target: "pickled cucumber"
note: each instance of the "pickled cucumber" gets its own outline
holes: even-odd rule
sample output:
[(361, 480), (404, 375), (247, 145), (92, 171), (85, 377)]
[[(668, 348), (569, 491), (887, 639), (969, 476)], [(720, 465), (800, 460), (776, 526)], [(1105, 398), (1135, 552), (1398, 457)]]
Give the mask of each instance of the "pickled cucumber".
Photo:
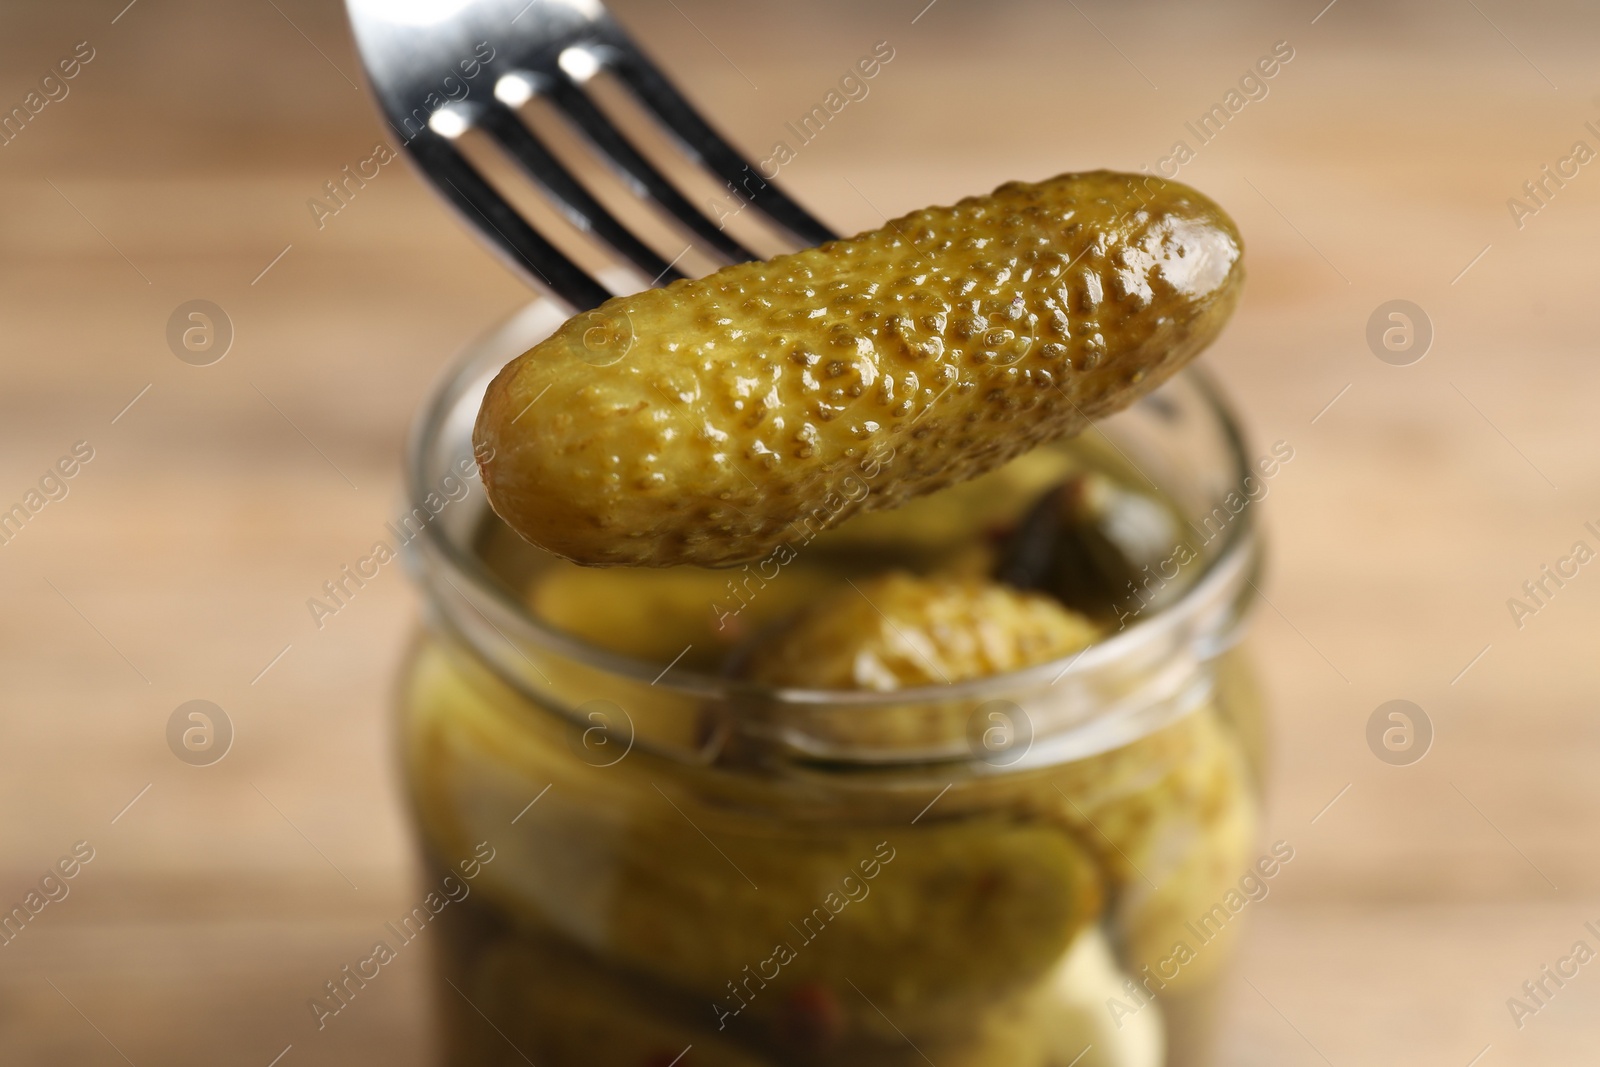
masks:
[(840, 589), (812, 604), (793, 624), (754, 652), (747, 674), (755, 680), (774, 686), (831, 689), (889, 690), (954, 682), (998, 674), (1069, 655), (1091, 644), (1100, 633), (1094, 625), (1043, 596), (976, 579), (920, 578), (903, 573), (890, 573)]
[(881, 510), (984, 473), (1046, 441), (1075, 433), (1156, 387), (1213, 340), (1235, 304), (1243, 278), (1241, 242), (1232, 222), (1218, 206), (1186, 185), (1101, 171), (1002, 186), (990, 195), (918, 211), (854, 238), (618, 298), (574, 319), (502, 370), (487, 390), (475, 431), (487, 493), (496, 511), (527, 540), (576, 562), (598, 565), (723, 565), (762, 559), (803, 528), (815, 533), (861, 511)]
[[(854, 990), (910, 1022), (931, 1026), (956, 1004), (972, 1006), (1000, 999), (1040, 979), (1103, 913), (1102, 877), (1090, 852), (1057, 825), (999, 814), (916, 824), (894, 807), (812, 817), (755, 806), (764, 790), (750, 784), (736, 800), (716, 794), (719, 778), (699, 769), (677, 769), (638, 753), (610, 768), (594, 769), (504, 716), (496, 704), (516, 700), (486, 677), (470, 683), (436, 652), (415, 676), (406, 737), (418, 812), (437, 853), (449, 857), (476, 840), (492, 840), (499, 855), (476, 882), (483, 894), (527, 929), (565, 938), (618, 967), (700, 1000), (710, 1021), (714, 1002), (769, 1027), (782, 1018), (785, 995), (798, 988), (821, 987), (848, 1009), (849, 1026), (874, 1032), (885, 1024)], [(520, 808), (548, 785), (550, 794), (518, 814)]]
[(609, 911), (610, 954), (666, 983), (702, 992), (730, 1012), (768, 1018), (779, 1009), (785, 990), (820, 986), (845, 1005), (855, 1028), (892, 1035), (878, 1008), (905, 1024), (932, 1028), (952, 1007), (971, 1008), (1027, 987), (1049, 972), (1078, 935), (1101, 916), (1100, 875), (1086, 850), (1056, 828), (996, 819), (808, 832), (802, 826), (745, 825), (741, 836), (733, 819), (708, 822), (703, 811), (694, 819), (727, 855), (719, 857), (683, 820), (642, 823), (624, 850)]
[(1212, 706), (1203, 706), (1162, 730), (1115, 751), (1064, 766), (1052, 778), (1056, 798), (1043, 794), (1045, 803), (1056, 803), (1062, 818), (1097, 855), (1113, 894), (1112, 923), (1132, 972), (1149, 966), (1166, 986), (1177, 991), (1204, 983), (1228, 958), (1239, 924), (1194, 926), (1235, 887), (1252, 860), (1259, 824), (1258, 804), (1243, 744)]
[(557, 564), (541, 574), (527, 595), (533, 614), (590, 644), (646, 661), (717, 673), (727, 655), (755, 631), (796, 611), (818, 595), (844, 583), (844, 577), (798, 563), (769, 575), (685, 567), (660, 570), (608, 570)]

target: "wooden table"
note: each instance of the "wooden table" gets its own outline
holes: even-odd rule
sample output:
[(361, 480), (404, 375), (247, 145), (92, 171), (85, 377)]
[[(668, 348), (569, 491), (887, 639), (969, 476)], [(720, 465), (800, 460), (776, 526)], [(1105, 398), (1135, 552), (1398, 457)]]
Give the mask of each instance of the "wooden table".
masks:
[[(1600, 1037), (1600, 967), (1585, 968), (1519, 1030), (1505, 1002), (1600, 920), (1595, 633), (1600, 621), (1600, 566), (1584, 567), (1519, 627), (1506, 603), (1600, 521), (1593, 250), (1600, 237), (1600, 167), (1581, 167), (1518, 224), (1506, 202), (1600, 127), (1600, 11), (1574, 3), (1260, 4), (1144, 6), (956, 1), (786, 5), (626, 0), (618, 13), (743, 145), (759, 154), (880, 40), (895, 59), (783, 172), (789, 187), (843, 230), (1020, 177), (1076, 168), (1160, 166), (1181, 138), (1194, 150), (1180, 174), (1227, 205), (1248, 237), (1252, 280), (1235, 323), (1207, 360), (1228, 383), (1260, 447), (1282, 439), (1295, 449), (1264, 507), (1273, 560), (1253, 647), (1278, 714), (1271, 832), (1298, 852), (1257, 913), (1229, 1006), (1228, 1065), (1591, 1063)], [(193, 1064), (298, 1065), (426, 1063), (425, 969), (417, 959), (394, 970), (320, 1034), (305, 1001), (417, 893), (391, 756), (389, 685), (417, 610), (405, 578), (389, 569), (319, 631), (304, 602), (369, 545), (398, 507), (398, 456), (409, 419), (454, 349), (529, 295), (464, 235), (402, 166), (391, 164), (319, 228), (307, 202), (380, 139), (336, 3), (98, 2), (13, 5), (2, 18), (0, 101), (17, 102), (82, 40), (94, 56), (0, 153), (0, 507), (9, 508), (81, 440), (94, 455), (0, 552), (0, 903), (11, 906), (80, 840), (95, 856), (0, 955), (0, 1060), (8, 1064)], [(206, 769), (182, 764), (165, 743), (169, 715), (193, 698), (220, 704), (237, 730), (228, 758)], [(1399, 697), (1424, 707), (1437, 736), (1420, 764), (1390, 767), (1367, 750), (1366, 722), (1378, 704)], [(237, 333), (226, 359), (205, 368), (179, 362), (164, 337), (173, 309), (197, 297), (221, 305)], [(1422, 306), (1436, 335), (1424, 360), (1407, 367), (1380, 362), (1365, 340), (1369, 315), (1395, 298)], [(1282, 40), (1294, 55), (1205, 145), (1187, 129)]]

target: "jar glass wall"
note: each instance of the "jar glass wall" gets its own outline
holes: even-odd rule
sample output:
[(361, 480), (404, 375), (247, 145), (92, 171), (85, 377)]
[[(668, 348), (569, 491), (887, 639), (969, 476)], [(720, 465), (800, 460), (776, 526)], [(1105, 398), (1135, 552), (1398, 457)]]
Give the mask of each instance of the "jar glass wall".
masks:
[[(1236, 506), (1250, 470), (1235, 428), (1208, 381), (1192, 371), (1083, 437), (1038, 451), (979, 481), (805, 540), (771, 572), (582, 570), (521, 543), (491, 514), (481, 494), (446, 491), (471, 467), (471, 425), (489, 377), (561, 319), (553, 305), (535, 303), (471, 350), (424, 415), (414, 439), (408, 481), (421, 516), (407, 558), (424, 592), (428, 619), (400, 679), (404, 772), (423, 846), (446, 901), (434, 920), (447, 1063), (767, 1065), (938, 1063), (940, 1067), (1203, 1064), (1214, 994), (1253, 891), (1283, 860), (1258, 843), (1261, 717), (1236, 646), (1260, 556), (1249, 507)], [(993, 571), (997, 530), (1015, 528), (1031, 501), (1064, 477), (1094, 477), (1162, 502), (1173, 518), (1165, 550), (1127, 577), (1097, 643), (1070, 657), (1002, 675), (890, 692), (772, 689), (727, 670), (751, 637), (830, 586), (892, 568), (933, 574)]]

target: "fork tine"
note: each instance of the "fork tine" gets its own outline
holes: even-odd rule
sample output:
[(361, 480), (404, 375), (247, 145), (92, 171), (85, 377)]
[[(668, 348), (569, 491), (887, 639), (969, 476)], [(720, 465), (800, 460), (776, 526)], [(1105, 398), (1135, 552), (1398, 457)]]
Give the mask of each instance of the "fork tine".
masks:
[(593, 232), (655, 280), (652, 284), (663, 285), (684, 277), (674, 266), (635, 236), (595, 199), (559, 161), (513, 111), (496, 101), (482, 109), (477, 116), (478, 121), (556, 202), (576, 227)]
[(621, 31), (606, 35), (610, 64), (641, 100), (714, 172), (747, 199), (807, 245), (821, 244), (836, 238), (836, 234), (768, 180), (709, 125), (658, 69), (639, 51)]
[(537, 233), (519, 215), (445, 138), (426, 128), (408, 142), (416, 161), (463, 215), (515, 265), (531, 275), (577, 311), (593, 309), (613, 295)]
[(654, 200), (664, 210), (731, 262), (749, 261), (760, 258), (735, 240), (698, 210), (647, 160), (580, 88), (564, 78), (557, 77), (545, 88), (545, 95), (572, 120), (610, 161), (634, 181), (637, 192)]

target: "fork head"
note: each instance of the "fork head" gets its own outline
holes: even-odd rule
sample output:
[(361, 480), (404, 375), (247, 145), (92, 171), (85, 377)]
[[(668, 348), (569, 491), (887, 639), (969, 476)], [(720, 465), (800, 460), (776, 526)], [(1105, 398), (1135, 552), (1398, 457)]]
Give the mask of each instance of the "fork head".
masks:
[(346, 0), (354, 35), (379, 108), (406, 152), (450, 205), (512, 268), (582, 312), (613, 295), (529, 223), (453, 143), (470, 129), (484, 131), (550, 199), (567, 219), (661, 285), (682, 276), (670, 261), (616, 219), (516, 111), (533, 96), (542, 96), (576, 127), (626, 184), (714, 257), (733, 262), (755, 256), (691, 203), (680, 188), (658, 170), (592, 98), (586, 86), (600, 71), (612, 71), (689, 158), (726, 184), (731, 192), (806, 246), (830, 240), (835, 235), (766, 178), (720, 135), (636, 46), (598, 0)]

